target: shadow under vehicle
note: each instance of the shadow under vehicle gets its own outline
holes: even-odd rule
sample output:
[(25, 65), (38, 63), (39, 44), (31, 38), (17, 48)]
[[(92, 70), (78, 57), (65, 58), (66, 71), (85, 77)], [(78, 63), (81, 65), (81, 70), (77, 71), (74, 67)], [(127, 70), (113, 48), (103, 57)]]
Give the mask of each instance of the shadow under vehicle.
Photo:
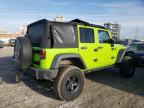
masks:
[[(135, 76), (129, 79), (123, 78), (120, 76), (119, 71), (118, 69), (112, 68), (110, 68), (106, 69), (90, 73), (86, 75), (85, 74), (86, 80), (86, 84), (87, 82), (86, 89), (87, 92), (91, 92), (91, 94), (93, 94), (92, 91), (97, 93), (97, 89), (95, 92), (95, 88), (88, 89), (95, 83), (95, 82), (100, 84), (114, 88), (117, 92), (120, 90), (126, 92), (127, 92), (130, 94), (134, 94), (136, 98), (139, 96), (144, 97), (144, 75), (143, 70), (144, 68), (137, 68), (136, 71)], [(28, 74), (32, 71), (24, 73), (24, 74), (21, 80), (22, 80), (22, 84), (23, 83), (28, 87), (36, 92), (40, 95), (45, 96), (48, 98), (51, 98), (56, 100), (58, 99), (55, 94), (54, 91), (52, 84), (52, 82), (46, 80), (42, 81), (34, 79), (34, 77), (30, 74)], [(2, 82), (6, 86), (11, 88), (11, 84), (17, 85), (17, 83), (15, 81), (15, 75), (18, 69), (17, 70), (16, 66), (12, 60), (11, 61), (12, 56), (8, 56), (6, 57), (0, 57), (0, 78)], [(9, 89), (6, 91), (4, 91), (4, 93), (8, 93), (10, 92)], [(100, 90), (100, 91), (104, 89), (103, 86)], [(89, 80), (94, 81), (89, 83)], [(15, 86), (15, 88), (16, 90), (18, 86)], [(24, 91), (26, 92), (30, 92), (31, 91)], [(25, 88), (20, 88), (23, 89), (25, 90)], [(94, 85), (97, 86), (97, 84)], [(21, 86), (21, 81), (20, 84)], [(3, 92), (1, 92), (2, 93), (3, 95)], [(1, 85), (1, 81), (0, 83)], [(106, 90), (105, 92), (107, 92)], [(19, 99), (18, 97), (17, 99)], [(22, 91), (23, 93), (23, 90)]]

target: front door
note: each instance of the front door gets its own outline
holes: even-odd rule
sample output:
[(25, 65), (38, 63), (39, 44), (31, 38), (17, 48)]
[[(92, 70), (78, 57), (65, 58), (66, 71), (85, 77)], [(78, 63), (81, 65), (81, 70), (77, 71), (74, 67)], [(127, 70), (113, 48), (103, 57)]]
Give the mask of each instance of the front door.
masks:
[(99, 42), (98, 51), (100, 55), (101, 55), (99, 59), (100, 61), (101, 67), (102, 67), (114, 64), (115, 60), (114, 51), (114, 47), (110, 44), (109, 39), (110, 41), (110, 36), (108, 31), (107, 30), (99, 29), (98, 30), (98, 36)]

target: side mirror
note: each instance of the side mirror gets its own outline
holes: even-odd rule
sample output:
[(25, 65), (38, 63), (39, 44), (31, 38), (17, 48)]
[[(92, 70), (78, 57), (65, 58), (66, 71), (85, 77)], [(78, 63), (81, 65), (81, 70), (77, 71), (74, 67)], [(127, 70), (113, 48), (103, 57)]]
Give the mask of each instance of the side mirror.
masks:
[(114, 47), (114, 40), (112, 39), (110, 39), (109, 42), (111, 45), (111, 47)]

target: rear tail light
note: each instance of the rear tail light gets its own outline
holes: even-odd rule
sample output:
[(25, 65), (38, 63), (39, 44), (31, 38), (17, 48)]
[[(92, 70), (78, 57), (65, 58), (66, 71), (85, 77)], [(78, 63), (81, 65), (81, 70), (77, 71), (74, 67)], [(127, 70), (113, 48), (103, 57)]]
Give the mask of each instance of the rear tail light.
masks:
[(34, 57), (34, 52), (32, 52), (32, 57)]
[(46, 57), (46, 50), (40, 50), (40, 57), (41, 59), (45, 59)]

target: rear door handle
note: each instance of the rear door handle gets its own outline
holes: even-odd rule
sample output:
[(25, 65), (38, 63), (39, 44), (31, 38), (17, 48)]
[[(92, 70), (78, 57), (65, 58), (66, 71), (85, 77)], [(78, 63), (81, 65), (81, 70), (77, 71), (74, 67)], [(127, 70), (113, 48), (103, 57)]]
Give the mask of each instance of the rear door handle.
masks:
[(99, 45), (98, 49), (102, 49), (104, 47), (100, 46)]
[(116, 57), (112, 56), (111, 59), (114, 59)]
[(88, 48), (84, 46), (80, 48), (82, 49), (83, 50), (84, 50)]

